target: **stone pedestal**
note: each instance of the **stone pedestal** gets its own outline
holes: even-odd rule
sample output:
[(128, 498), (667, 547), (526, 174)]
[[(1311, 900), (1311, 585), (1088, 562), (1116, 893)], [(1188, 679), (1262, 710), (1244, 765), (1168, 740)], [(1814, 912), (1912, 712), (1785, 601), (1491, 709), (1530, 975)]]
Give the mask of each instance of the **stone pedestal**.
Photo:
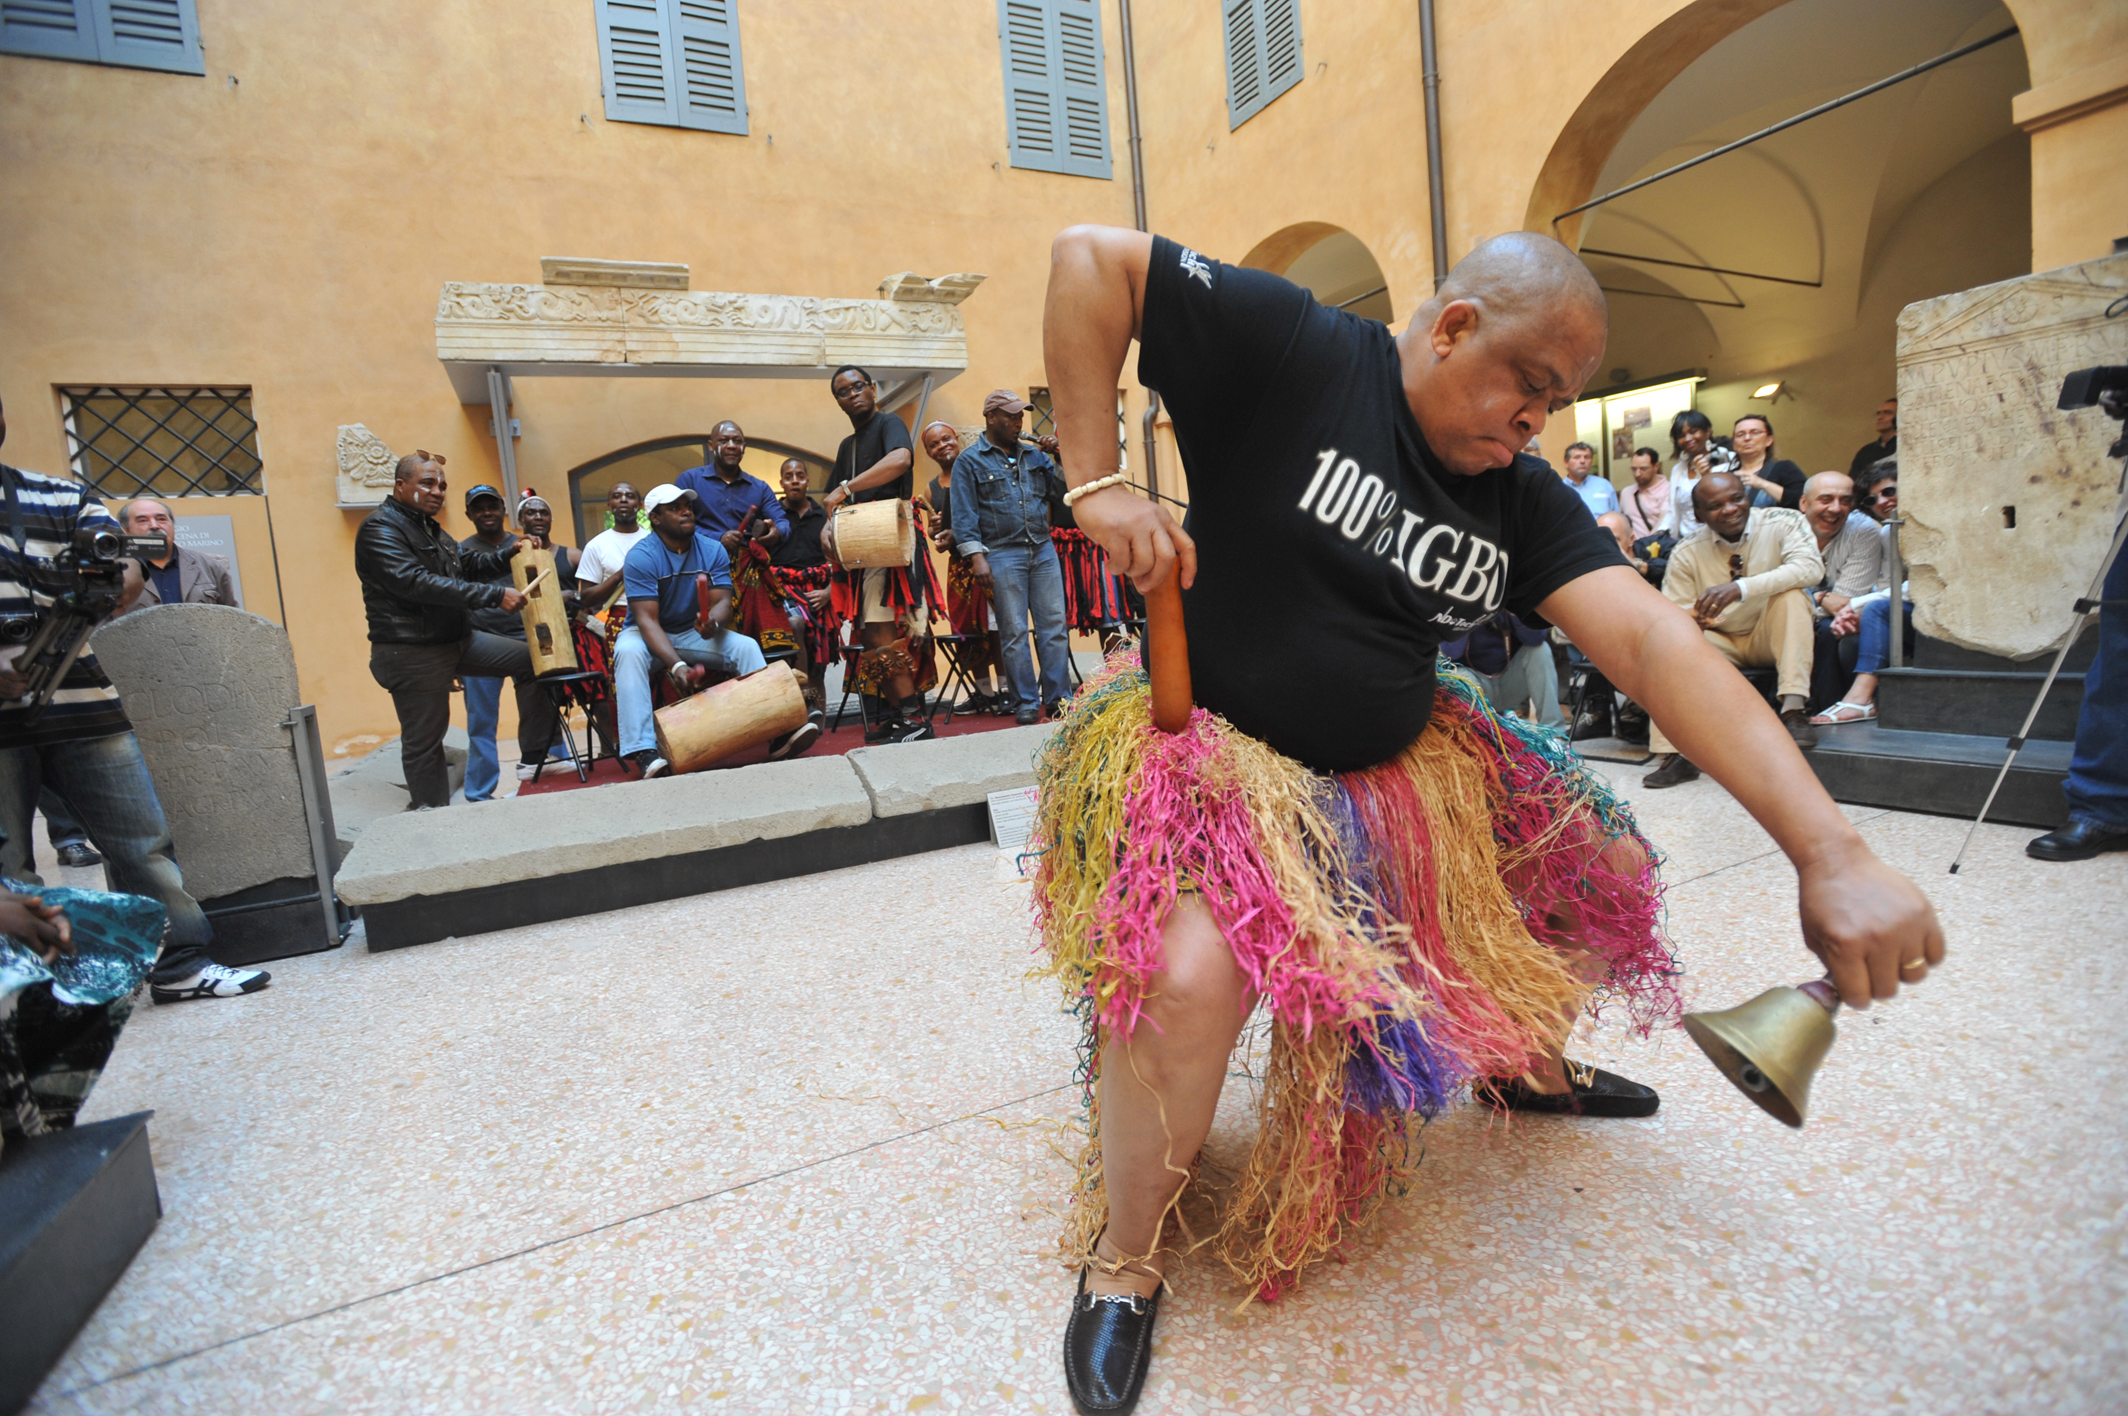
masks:
[(1908, 563), (1919, 631), (1962, 647), (2021, 661), (2052, 651), (2072, 621), (2071, 603), (2087, 590), (2110, 542), (2122, 465), (2105, 453), (2122, 426), (2095, 409), (2063, 411), (2055, 408), (2064, 374), (2092, 365), (2128, 363), (2128, 315), (2106, 319), (2107, 305), (2128, 294), (2128, 253), (1914, 303), (1900, 315), (1898, 345), (1901, 550)]

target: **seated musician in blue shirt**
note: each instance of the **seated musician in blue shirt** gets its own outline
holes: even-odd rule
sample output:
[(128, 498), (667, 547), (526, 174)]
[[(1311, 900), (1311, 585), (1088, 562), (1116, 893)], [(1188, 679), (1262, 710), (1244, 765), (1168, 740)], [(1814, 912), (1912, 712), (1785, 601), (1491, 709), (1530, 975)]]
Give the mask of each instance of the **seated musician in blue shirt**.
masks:
[[(651, 694), (652, 671), (668, 673), (683, 693), (693, 688), (686, 670), (699, 664), (725, 676), (743, 676), (766, 667), (757, 642), (729, 628), (732, 612), (730, 559), (717, 539), (697, 528), (697, 493), (664, 483), (647, 493), (643, 502), (651, 532), (630, 548), (622, 566), (622, 580), (632, 619), (614, 645), (614, 676), (622, 758), (636, 764), (644, 778), (665, 775), (670, 765), (657, 753)], [(710, 584), (707, 633), (697, 630), (700, 601), (697, 588), (700, 575), (707, 575)]]

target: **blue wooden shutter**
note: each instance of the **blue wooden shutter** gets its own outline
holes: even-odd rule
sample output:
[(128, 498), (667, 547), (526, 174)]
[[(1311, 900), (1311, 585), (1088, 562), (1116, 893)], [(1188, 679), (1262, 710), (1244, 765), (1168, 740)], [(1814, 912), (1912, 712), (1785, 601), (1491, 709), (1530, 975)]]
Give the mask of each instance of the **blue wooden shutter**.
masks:
[(24, 55), (92, 61), (97, 58), (95, 33), (88, 0), (0, 0), (0, 52)]
[(1298, 0), (1222, 0), (1226, 44), (1230, 130), (1241, 125), (1300, 80), (1304, 72)]
[(595, 0), (594, 10), (598, 36), (605, 114), (608, 120), (677, 126), (680, 120), (668, 0)]
[(106, 64), (200, 75), (205, 73), (194, 0), (92, 0), (99, 61)]
[(999, 0), (999, 26), (1011, 165), (1018, 168), (1108, 179), (1111, 175), (1106, 108), (1105, 63), (1098, 0)]
[(678, 82), (678, 120), (681, 126), (709, 131), (746, 135), (748, 128), (736, 0), (676, 0), (672, 50)]

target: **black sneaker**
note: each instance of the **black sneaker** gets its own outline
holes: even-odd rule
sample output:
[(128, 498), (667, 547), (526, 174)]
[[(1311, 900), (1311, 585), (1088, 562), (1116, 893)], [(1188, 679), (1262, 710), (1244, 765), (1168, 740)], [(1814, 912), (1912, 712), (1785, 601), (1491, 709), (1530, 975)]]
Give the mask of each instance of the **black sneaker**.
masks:
[(1697, 780), (1702, 773), (1679, 752), (1665, 755), (1657, 768), (1642, 779), (1641, 786), (1652, 789), (1659, 789), (1671, 787)]
[(653, 749), (644, 749), (628, 755), (627, 760), (635, 765), (641, 778), (649, 779), (669, 774), (669, 763)]
[(1030, 707), (1017, 710), (1015, 714), (1015, 723), (1020, 726), (1028, 726), (1038, 724), (1041, 719), (1041, 710)]
[(76, 842), (70, 842), (57, 848), (57, 860), (60, 865), (75, 868), (92, 867), (103, 863), (103, 857), (88, 845)]
[(936, 738), (935, 730), (928, 723), (919, 719), (912, 721), (905, 720), (900, 726), (899, 734), (891, 740), (897, 743), (905, 743), (929, 740)]
[(270, 973), (258, 970), (231, 969), (217, 964), (208, 964), (192, 977), (168, 984), (150, 982), (150, 995), (155, 1004), (164, 1004), (193, 999), (236, 997), (262, 990), (270, 982)]
[(1634, 705), (1618, 710), (1614, 720), (1615, 735), (1619, 740), (1633, 745), (1647, 747), (1651, 736), (1651, 723), (1647, 714)]
[(774, 761), (802, 755), (818, 738), (822, 731), (822, 715), (816, 712), (809, 715), (807, 722), (791, 732), (773, 741), (767, 755), (768, 760)]
[(1613, 719), (1611, 713), (1585, 706), (1575, 717), (1570, 730), (1570, 741), (1580, 741), (1613, 736)]

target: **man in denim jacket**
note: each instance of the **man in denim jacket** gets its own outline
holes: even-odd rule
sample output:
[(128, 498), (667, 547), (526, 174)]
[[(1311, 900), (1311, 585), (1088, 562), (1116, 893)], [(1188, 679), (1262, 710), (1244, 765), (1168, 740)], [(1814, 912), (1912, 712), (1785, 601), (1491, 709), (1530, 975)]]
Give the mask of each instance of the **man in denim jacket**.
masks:
[[(1026, 402), (1008, 390), (994, 390), (984, 402), (985, 436), (963, 451), (953, 464), (951, 521), (958, 553), (967, 559), (971, 574), (990, 592), (997, 618), (1017, 724), (1038, 723), (1045, 705), (1056, 716), (1068, 694), (1068, 646), (1062, 576), (1049, 532), (1048, 500), (1066, 490), (1061, 472), (1042, 450), (1020, 443)], [(1039, 692), (1026, 629), (1031, 614), (1039, 663)]]

